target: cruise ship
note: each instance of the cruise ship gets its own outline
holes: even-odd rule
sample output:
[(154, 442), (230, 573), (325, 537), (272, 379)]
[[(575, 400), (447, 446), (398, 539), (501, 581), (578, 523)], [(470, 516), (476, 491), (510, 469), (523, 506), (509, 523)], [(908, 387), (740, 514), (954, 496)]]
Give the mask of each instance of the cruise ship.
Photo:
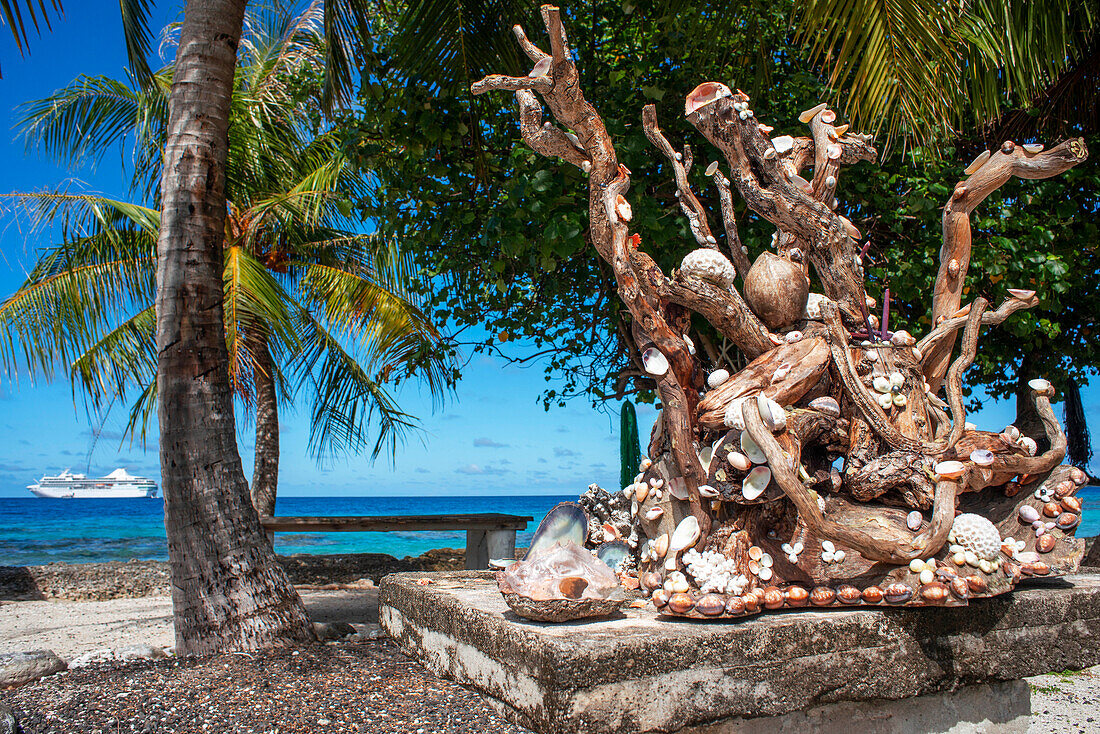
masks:
[(65, 469), (59, 476), (44, 476), (36, 484), (28, 485), (28, 489), (36, 496), (50, 498), (156, 498), (158, 490), (156, 483), (152, 479), (132, 476), (123, 468), (119, 468), (104, 477), (89, 479), (83, 474), (75, 474)]

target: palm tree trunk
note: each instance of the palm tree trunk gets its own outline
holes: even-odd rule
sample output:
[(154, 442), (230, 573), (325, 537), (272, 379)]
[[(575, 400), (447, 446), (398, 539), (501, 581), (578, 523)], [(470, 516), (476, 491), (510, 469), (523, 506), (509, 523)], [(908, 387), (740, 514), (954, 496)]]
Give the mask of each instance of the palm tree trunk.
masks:
[(273, 362), (269, 347), (267, 334), (262, 333), (255, 335), (252, 349), (255, 366), (254, 377), (256, 404), (256, 423), (254, 473), (251, 488), (252, 502), (259, 516), (270, 516), (274, 514), (278, 480), (279, 458), (279, 420)]
[(229, 106), (245, 0), (191, 0), (186, 4), (170, 104), (169, 132), (165, 152), (157, 273), (157, 380), (161, 465), (175, 623), (177, 653), (190, 654), (229, 649), (248, 649), (313, 638), (311, 627), (299, 597), (276, 560), (252, 506), (237, 447), (223, 320), (222, 247), (226, 209), (224, 184)]

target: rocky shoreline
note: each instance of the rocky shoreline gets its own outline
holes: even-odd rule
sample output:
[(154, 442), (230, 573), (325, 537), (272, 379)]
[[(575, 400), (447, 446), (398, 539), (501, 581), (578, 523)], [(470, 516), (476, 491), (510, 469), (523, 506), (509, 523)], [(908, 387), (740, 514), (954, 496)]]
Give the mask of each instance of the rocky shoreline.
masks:
[[(81, 564), (55, 563), (38, 566), (0, 566), (0, 601), (55, 600), (90, 601), (170, 595), (168, 563), (163, 561), (132, 560)], [(302, 554), (278, 557), (294, 585), (307, 588), (333, 589), (357, 585), (368, 579), (376, 585), (384, 575), (397, 572), (461, 570), (464, 566), (466, 552), (462, 549), (435, 549), (418, 556), (399, 559), (389, 555), (372, 553), (320, 555)]]

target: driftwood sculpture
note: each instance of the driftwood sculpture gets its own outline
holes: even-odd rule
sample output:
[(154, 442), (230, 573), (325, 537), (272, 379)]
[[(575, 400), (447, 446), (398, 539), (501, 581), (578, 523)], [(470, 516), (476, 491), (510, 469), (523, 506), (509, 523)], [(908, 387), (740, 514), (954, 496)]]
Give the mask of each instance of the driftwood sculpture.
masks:
[[(720, 251), (705, 210), (689, 183), (692, 149), (676, 150), (661, 132), (653, 104), (642, 109), (643, 130), (670, 166), (694, 242), (679, 268), (667, 276), (645, 252), (645, 236), (631, 231), (630, 172), (621, 164), (600, 116), (585, 98), (557, 7), (542, 7), (551, 52), (535, 46), (517, 25), (515, 35), (534, 67), (527, 77), (489, 76), (473, 85), (473, 92), (514, 91), (523, 138), (537, 153), (562, 159), (589, 174), (590, 239), (615, 272), (619, 294), (629, 310), (644, 369), (657, 381), (662, 408), (636, 482), (628, 486), (634, 519), (646, 537), (637, 547), (638, 581), (657, 607), (668, 614), (693, 617), (737, 617), (786, 606), (965, 605), (969, 599), (1008, 591), (1022, 578), (1075, 572), (1084, 549), (1074, 536), (1082, 505), (1074, 495), (1087, 477), (1078, 469), (1062, 465), (1067, 443), (1049, 403), (1053, 390), (1045, 379), (1032, 380), (1032, 398), (1044, 425), (1044, 436), (1023, 436), (1013, 427), (990, 433), (967, 423), (961, 379), (974, 359), (981, 330), (1038, 303), (1034, 291), (1016, 290), (995, 310), (982, 298), (961, 304), (971, 245), (969, 214), (1010, 177), (1041, 179), (1059, 174), (1087, 158), (1083, 140), (1071, 139), (1051, 149), (1008, 142), (972, 162), (944, 208), (941, 264), (932, 299), (933, 329), (919, 340), (904, 331), (889, 331), (888, 293), (881, 312), (865, 290), (859, 230), (838, 211), (838, 183), (847, 165), (877, 158), (870, 137), (850, 132), (824, 103), (800, 115), (808, 135), (770, 137), (772, 128), (755, 118), (748, 95), (715, 82), (700, 83), (686, 98), (686, 118), (725, 158), (726, 169), (713, 162), (705, 171), (718, 190), (727, 251)], [(751, 361), (733, 376), (724, 364), (703, 364), (689, 336), (691, 312), (703, 317)], [(754, 213), (775, 225), (774, 247), (751, 263), (734, 222), (731, 183)], [(555, 122), (542, 121), (544, 104)]]

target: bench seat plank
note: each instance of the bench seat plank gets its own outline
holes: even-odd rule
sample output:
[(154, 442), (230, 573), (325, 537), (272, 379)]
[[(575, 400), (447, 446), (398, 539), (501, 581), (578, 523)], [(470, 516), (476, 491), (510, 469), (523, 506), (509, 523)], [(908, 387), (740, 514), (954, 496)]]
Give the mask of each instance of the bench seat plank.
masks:
[(325, 517), (261, 517), (261, 523), (267, 532), (332, 532), (397, 531), (524, 530), (533, 517), (491, 513), (457, 515), (399, 516), (347, 516)]

